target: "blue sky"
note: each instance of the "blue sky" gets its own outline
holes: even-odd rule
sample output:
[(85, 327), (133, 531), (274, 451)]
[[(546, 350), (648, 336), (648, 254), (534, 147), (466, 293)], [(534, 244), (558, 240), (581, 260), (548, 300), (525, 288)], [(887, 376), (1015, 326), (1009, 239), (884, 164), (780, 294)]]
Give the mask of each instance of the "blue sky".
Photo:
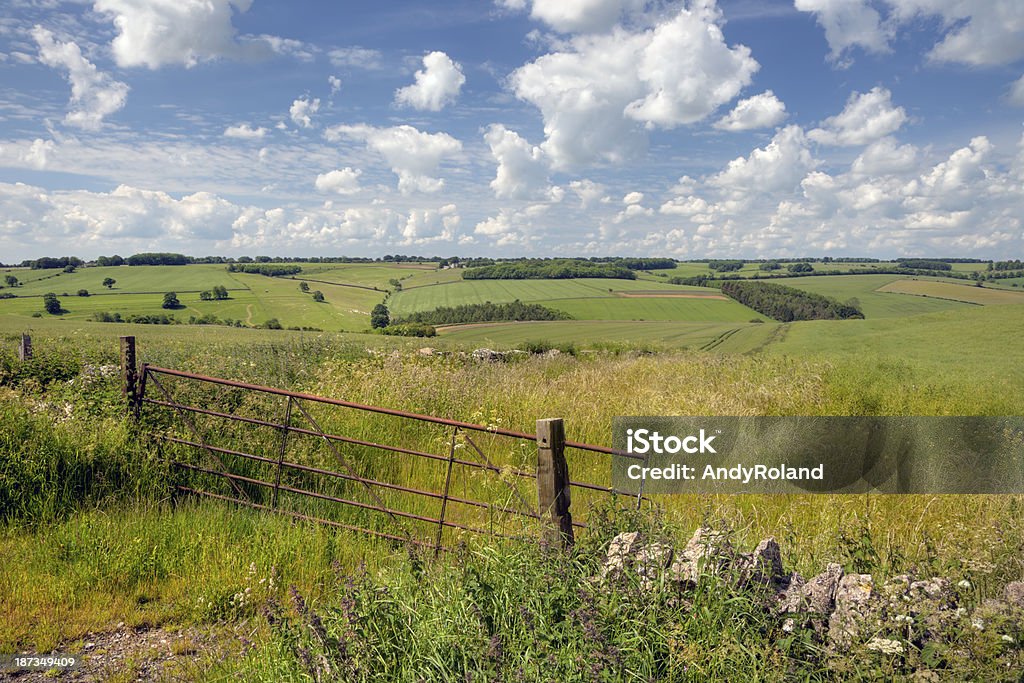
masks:
[(678, 0), (451, 0), (444, 3), (225, 0), (12, 0), (0, 27), (0, 262), (71, 253), (81, 256), (171, 249), (191, 254), (667, 255), (679, 258), (819, 255), (1020, 257), (1024, 246), (1024, 4), (1016, 0)]

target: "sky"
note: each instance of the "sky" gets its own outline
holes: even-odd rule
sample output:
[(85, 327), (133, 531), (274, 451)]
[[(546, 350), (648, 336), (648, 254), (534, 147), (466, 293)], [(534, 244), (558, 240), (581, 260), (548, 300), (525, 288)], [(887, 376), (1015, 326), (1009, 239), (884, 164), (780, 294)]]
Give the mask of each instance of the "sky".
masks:
[(449, 0), (443, 2), (271, 0), (7, 0), (0, 22), (0, 263), (49, 256), (175, 251), (192, 255), (667, 256), (678, 258), (824, 256), (1021, 258), (1024, 250), (1024, 1), (1002, 0)]

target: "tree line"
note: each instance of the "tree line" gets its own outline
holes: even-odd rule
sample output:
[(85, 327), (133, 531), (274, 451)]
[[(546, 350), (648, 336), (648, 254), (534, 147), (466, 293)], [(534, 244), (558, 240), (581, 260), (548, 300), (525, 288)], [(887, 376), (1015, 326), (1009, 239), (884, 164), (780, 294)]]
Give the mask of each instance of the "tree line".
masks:
[(235, 272), (259, 274), (270, 277), (280, 277), (292, 275), (302, 272), (302, 266), (265, 263), (249, 264), (244, 264), (234, 263), (227, 266), (228, 272)]
[(517, 300), (511, 303), (494, 304), (489, 302), (481, 304), (468, 304), (451, 307), (439, 307), (432, 310), (413, 313), (393, 319), (392, 324), (414, 323), (440, 326), (445, 325), (479, 322), (516, 321), (546, 321), (572, 319), (567, 313), (549, 308), (539, 304), (525, 303)]
[(561, 279), (584, 278), (636, 279), (636, 274), (628, 268), (616, 265), (566, 259), (546, 261), (525, 261), (514, 263), (500, 263), (490, 266), (463, 269), (462, 276), (464, 280), (493, 279)]
[(722, 292), (739, 302), (770, 318), (783, 322), (802, 320), (864, 318), (862, 311), (856, 306), (849, 303), (842, 303), (835, 299), (818, 294), (776, 284), (749, 280), (736, 280), (722, 283), (721, 288)]

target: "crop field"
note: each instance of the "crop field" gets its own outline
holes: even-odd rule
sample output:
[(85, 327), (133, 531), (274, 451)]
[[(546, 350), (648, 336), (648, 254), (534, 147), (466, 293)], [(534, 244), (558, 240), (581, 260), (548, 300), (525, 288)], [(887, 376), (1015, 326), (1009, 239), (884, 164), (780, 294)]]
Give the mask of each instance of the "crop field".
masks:
[(915, 279), (900, 279), (882, 286), (878, 291), (896, 293), (956, 301), (980, 305), (1020, 304), (1024, 303), (1024, 293), (978, 287), (968, 283), (958, 284)]
[(856, 299), (866, 318), (893, 317), (903, 317), (946, 310), (966, 306), (962, 303), (902, 295), (877, 290), (902, 277), (897, 275), (845, 275), (841, 276), (786, 278), (771, 281), (779, 284), (831, 297), (843, 302)]

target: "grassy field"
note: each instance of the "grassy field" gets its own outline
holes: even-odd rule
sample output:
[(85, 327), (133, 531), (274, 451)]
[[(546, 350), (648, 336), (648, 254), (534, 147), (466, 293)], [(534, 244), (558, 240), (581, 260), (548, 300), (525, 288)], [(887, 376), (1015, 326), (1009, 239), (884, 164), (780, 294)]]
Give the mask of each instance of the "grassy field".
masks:
[[(117, 336), (135, 334), (141, 362), (531, 433), (538, 417), (563, 416), (569, 439), (608, 446), (613, 416), (632, 415), (1021, 415), (1024, 408), (1024, 305), (979, 305), (877, 289), (895, 286), (989, 296), (1013, 293), (883, 275), (793, 278), (783, 283), (863, 304), (867, 320), (750, 323), (761, 316), (734, 302), (706, 298), (717, 290), (674, 286), (656, 280), (458, 281), (458, 271), (434, 271), (418, 266), (311, 264), (307, 276), (327, 299), (316, 305), (295, 280), (227, 273), (219, 266), (108, 269), (119, 282), (110, 296), (74, 297), (73, 277), (94, 281), (93, 268), (40, 281), (40, 271), (15, 270), (27, 282), (17, 293), (69, 290), (65, 316), (29, 317), (42, 306), (39, 298), (0, 299), (0, 558), (0, 651), (83, 647), (86, 634), (126, 628), (213, 629), (233, 645), (230, 655), (202, 649), (183, 680), (312, 681), (321, 655), (347, 680), (574, 680), (572, 672), (599, 661), (609, 679), (664, 680), (843, 680), (860, 671), (865, 680), (894, 680), (936, 666), (941, 680), (993, 680), (993, 670), (1019, 672), (1024, 648), (999, 642), (998, 632), (968, 630), (944, 649), (940, 665), (921, 663), (924, 655), (908, 638), (906, 657), (884, 659), (859, 647), (833, 654), (783, 631), (781, 620), (756, 608), (757, 596), (716, 584), (687, 595), (639, 591), (634, 584), (612, 584), (596, 596), (592, 580), (613, 533), (640, 528), (680, 545), (703, 523), (726, 530), (744, 550), (768, 535), (780, 539), (785, 568), (813, 576), (829, 562), (880, 578), (906, 573), (968, 581), (974, 602), (998, 595), (1004, 583), (1024, 577), (1024, 496), (663, 496), (642, 516), (596, 492), (573, 489), (574, 519), (590, 523), (572, 557), (539, 553), (536, 543), (480, 539), (450, 528), (442, 539), (460, 549), (437, 558), (357, 535), (205, 500), (170, 499), (168, 457), (204, 458), (203, 452), (153, 443), (141, 433), (162, 425), (187, 438), (186, 425), (147, 411), (141, 431), (126, 420), (118, 377), (95, 370), (117, 364)], [(485, 301), (536, 301), (574, 313), (580, 320), (454, 325), (428, 340), (336, 331), (366, 329), (368, 309), (385, 298), (385, 290), (396, 276), (405, 288), (387, 299), (394, 313)], [(210, 303), (176, 285), (188, 313), (322, 327), (328, 332), (93, 323), (85, 320), (91, 310), (154, 312), (174, 273), (200, 290), (225, 282), (232, 298)], [(446, 455), (451, 433), (382, 415), (320, 406), (308, 410), (321, 427), (356, 438)], [(407, 486), (440, 490), (447, 478), (443, 464), (346, 444), (342, 452), (355, 472)], [(256, 399), (167, 379), (172, 394), (257, 419), (277, 418), (285, 407), (279, 397)], [(533, 501), (535, 483), (460, 471), (450, 480), (456, 496), (511, 504), (515, 490)], [(196, 422), (207, 443), (277, 456), (278, 434), (216, 427), (215, 417), (203, 416)], [(389, 519), (365, 510), (332, 513), (337, 506), (282, 496), (283, 506), (389, 531)], [(533, 467), (536, 453), (483, 432), (480, 447), (498, 466)], [(570, 452), (572, 479), (607, 486), (611, 476), (605, 455)], [(509, 348), (528, 342), (564, 349), (555, 356), (515, 354), (509, 362), (476, 362), (469, 352), (477, 347)], [(340, 467), (323, 441), (295, 437), (288, 456), (312, 467)], [(437, 515), (438, 500), (410, 501), (392, 489), (383, 500), (412, 514)], [(32, 331), (37, 361), (23, 366), (13, 359), (21, 332)], [(500, 522), (470, 507), (449, 509), (450, 519), (476, 526)], [(128, 658), (107, 676), (125, 682), (142, 676), (141, 662)], [(360, 486), (342, 484), (322, 490), (373, 502)], [(224, 462), (266, 477), (273, 466), (248, 464), (224, 453)], [(702, 299), (623, 295), (646, 292), (685, 293)], [(131, 286), (159, 283), (156, 295), (128, 293)], [(467, 442), (455, 442), (461, 457), (473, 457)]]
[(915, 279), (900, 279), (882, 286), (878, 291), (897, 293), (983, 305), (1016, 304), (1024, 304), (1024, 293), (978, 287), (970, 283), (958, 284)]

